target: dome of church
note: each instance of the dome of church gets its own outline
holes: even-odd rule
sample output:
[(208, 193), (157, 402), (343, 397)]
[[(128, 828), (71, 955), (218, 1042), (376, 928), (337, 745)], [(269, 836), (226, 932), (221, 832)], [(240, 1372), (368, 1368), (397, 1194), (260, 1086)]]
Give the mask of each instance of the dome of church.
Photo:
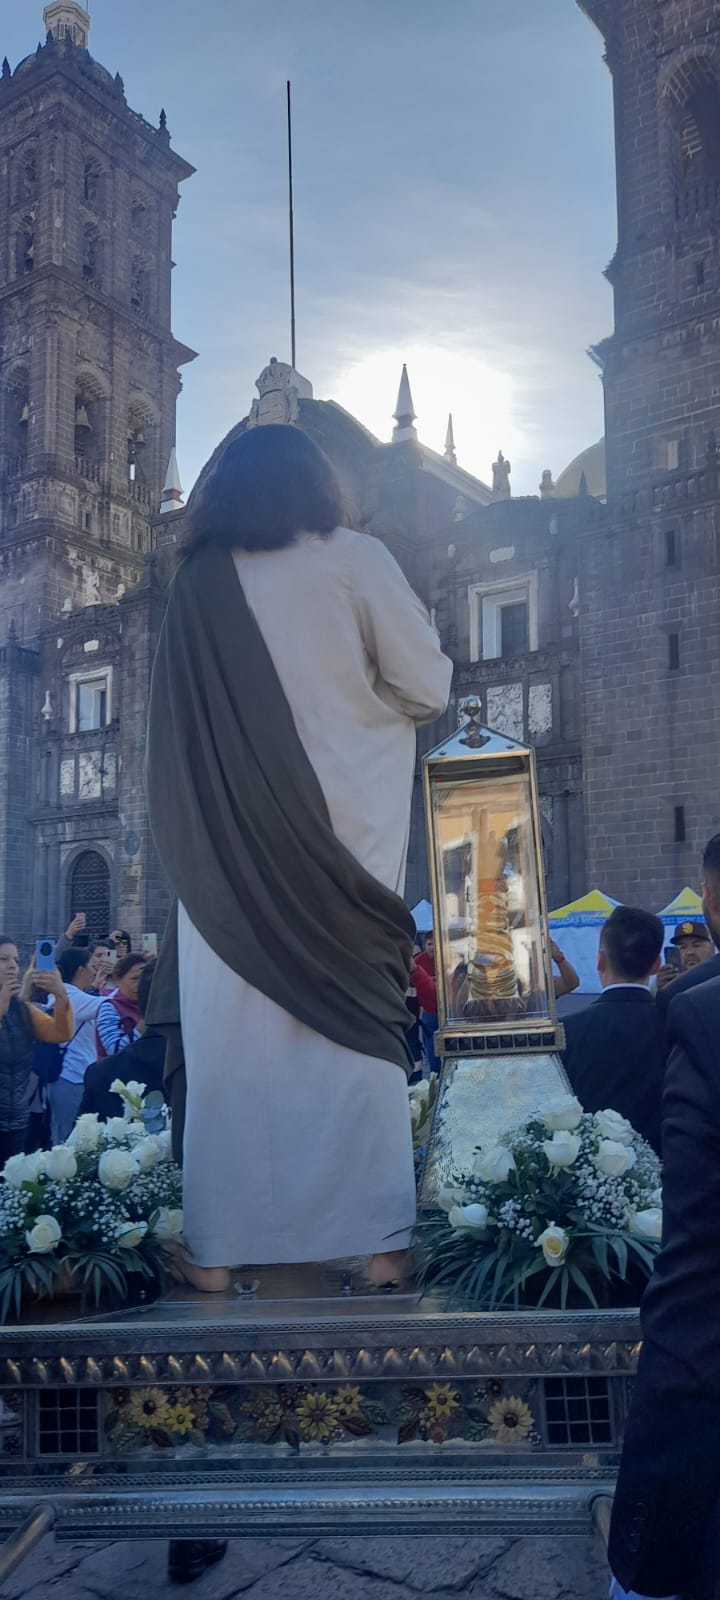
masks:
[(557, 498), (574, 498), (583, 493), (600, 500), (606, 500), (606, 477), (605, 442), (603, 438), (579, 454), (558, 477), (554, 493)]

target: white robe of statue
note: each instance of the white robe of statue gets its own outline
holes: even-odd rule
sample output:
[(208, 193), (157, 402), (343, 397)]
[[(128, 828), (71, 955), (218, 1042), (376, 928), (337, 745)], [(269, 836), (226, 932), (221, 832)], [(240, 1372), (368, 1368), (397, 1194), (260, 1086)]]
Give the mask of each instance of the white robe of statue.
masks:
[[(181, 1012), (187, 1071), (187, 1108), (184, 1149), (185, 1236), (194, 1259), (203, 1267), (320, 1261), (401, 1249), (415, 1221), (415, 1188), (406, 1078), (398, 1066), (339, 1047), (302, 1024), (234, 973), (205, 943), (181, 907), (179, 928)], [(309, 535), (282, 551), (235, 554), (237, 574), (266, 641), (303, 744), (322, 787), (336, 834), (373, 876), (400, 893), (404, 884), (416, 750), (415, 724), (433, 720), (447, 708), (452, 669), (423, 607), (385, 547), (370, 536), (339, 528), (328, 540)]]

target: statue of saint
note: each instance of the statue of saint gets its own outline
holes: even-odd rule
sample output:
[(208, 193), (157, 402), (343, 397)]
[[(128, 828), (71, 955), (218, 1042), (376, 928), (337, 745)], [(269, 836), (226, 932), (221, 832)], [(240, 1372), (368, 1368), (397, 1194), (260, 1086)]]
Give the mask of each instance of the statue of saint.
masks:
[(510, 479), (511, 469), (511, 463), (505, 458), (500, 450), (497, 461), (492, 465), (493, 479), (492, 491), (494, 499), (509, 499), (511, 495)]

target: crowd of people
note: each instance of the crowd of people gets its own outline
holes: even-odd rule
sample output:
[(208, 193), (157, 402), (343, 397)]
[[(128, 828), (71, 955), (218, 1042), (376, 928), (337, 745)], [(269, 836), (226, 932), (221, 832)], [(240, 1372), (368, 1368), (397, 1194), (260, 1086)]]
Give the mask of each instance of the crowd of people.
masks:
[(145, 1028), (144, 1019), (155, 963), (132, 949), (130, 936), (120, 929), (91, 943), (85, 933), (85, 915), (80, 911), (55, 946), (55, 971), (39, 971), (33, 962), (22, 975), (17, 944), (11, 936), (0, 935), (0, 1166), (13, 1154), (33, 1151), (66, 1141), (79, 1115), (95, 1110), (103, 1119), (122, 1114), (122, 1100), (109, 1088), (119, 1075), (118, 1056), (122, 1053), (122, 1078), (143, 1082), (149, 1090), (162, 1088), (165, 1042), (158, 1033)]

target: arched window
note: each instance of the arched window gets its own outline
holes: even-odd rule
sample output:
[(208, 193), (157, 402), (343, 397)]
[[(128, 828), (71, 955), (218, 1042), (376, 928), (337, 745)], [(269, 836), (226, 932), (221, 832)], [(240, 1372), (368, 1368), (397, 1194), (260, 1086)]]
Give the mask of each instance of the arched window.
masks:
[(110, 871), (104, 858), (97, 850), (89, 849), (82, 852), (76, 860), (68, 879), (67, 922), (78, 912), (85, 911), (90, 944), (110, 931)]
[[(90, 370), (83, 370), (78, 377), (75, 401), (75, 455), (78, 462), (86, 468), (100, 469), (104, 460), (105, 440), (105, 396), (101, 381)], [(98, 476), (94, 470), (91, 476)]]
[(89, 223), (84, 229), (83, 236), (83, 277), (86, 282), (93, 283), (97, 286), (101, 279), (101, 242), (97, 228)]
[(664, 96), (670, 119), (672, 159), (676, 220), (691, 222), (697, 217), (703, 217), (720, 202), (720, 81), (715, 63), (706, 56), (698, 55), (685, 60), (670, 77), (665, 87)]
[(102, 203), (103, 174), (100, 164), (94, 157), (85, 161), (83, 172), (83, 199), (86, 205), (98, 210)]
[(37, 152), (35, 144), (29, 144), (24, 147), (20, 153), (17, 188), (18, 192), (18, 198), (22, 201), (34, 198), (37, 190)]
[(33, 271), (35, 262), (35, 221), (33, 213), (29, 212), (21, 219), (16, 237), (16, 275), (20, 277)]
[(148, 277), (146, 264), (141, 257), (135, 257), (131, 265), (130, 304), (133, 311), (144, 315), (148, 310)]

